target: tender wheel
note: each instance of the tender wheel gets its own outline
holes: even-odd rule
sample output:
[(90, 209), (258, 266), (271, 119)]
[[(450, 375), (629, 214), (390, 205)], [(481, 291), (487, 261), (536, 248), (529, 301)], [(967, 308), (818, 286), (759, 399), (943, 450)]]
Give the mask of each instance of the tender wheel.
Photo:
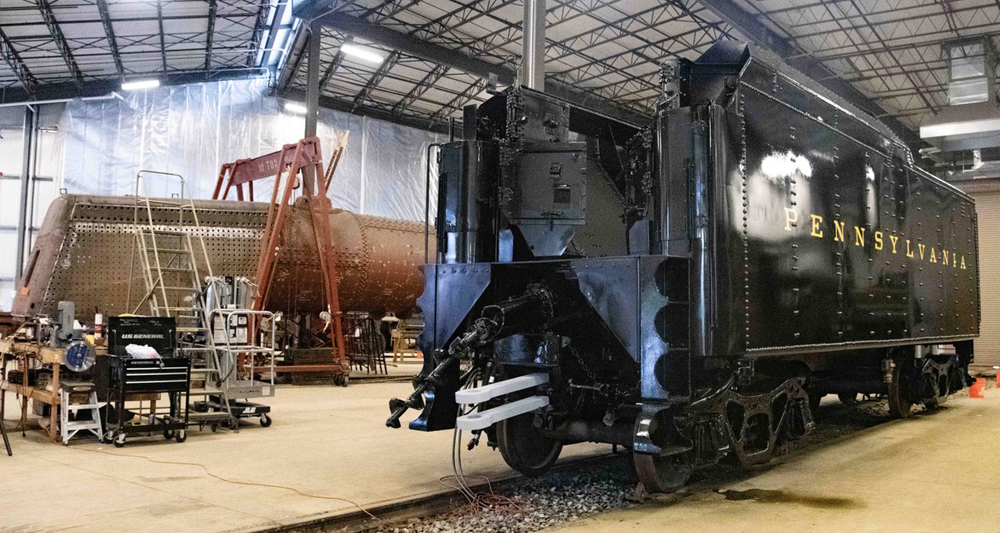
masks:
[(272, 424), (272, 420), (266, 413), (262, 413), (260, 417), (260, 425), (265, 428), (270, 426)]
[(838, 396), (839, 401), (846, 406), (855, 406), (859, 403), (857, 397), (857, 393), (839, 393)]
[(126, 443), (126, 435), (123, 433), (116, 433), (114, 440), (114, 446), (118, 448), (123, 448)]
[(686, 484), (692, 472), (690, 465), (684, 462), (681, 455), (677, 454), (666, 456), (659, 456), (643, 454), (633, 454), (633, 460), (637, 476), (648, 492), (655, 492), (668, 493), (678, 490)]
[(563, 443), (559, 440), (553, 439), (543, 434), (533, 423), (535, 417), (531, 412), (498, 422), (497, 427), (497, 437), (499, 449), (504, 460), (510, 467), (528, 477), (535, 477), (547, 472), (560, 456)]
[(177, 443), (181, 443), (185, 442), (187, 437), (187, 433), (186, 430), (181, 430), (176, 433), (175, 439)]
[(892, 372), (892, 379), (888, 389), (888, 403), (890, 415), (895, 418), (906, 419), (909, 415), (912, 407), (912, 403), (909, 398), (909, 382), (907, 368), (910, 361), (906, 359), (896, 359)]
[(821, 400), (826, 395), (817, 393), (809, 393), (809, 402), (810, 410), (814, 418), (817, 416), (818, 409), (820, 405)]
[(167, 429), (163, 431), (163, 435), (166, 440), (169, 440), (175, 437), (175, 431), (171, 429)]

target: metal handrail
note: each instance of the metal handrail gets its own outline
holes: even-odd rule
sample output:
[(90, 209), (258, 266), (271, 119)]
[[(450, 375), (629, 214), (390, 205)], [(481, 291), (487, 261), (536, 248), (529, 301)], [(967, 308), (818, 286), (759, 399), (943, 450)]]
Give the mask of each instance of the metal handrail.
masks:
[[(130, 261), (130, 270), (126, 302), (126, 309), (130, 309), (131, 297), (135, 266), (135, 259), (137, 243), (136, 241), (140, 238), (138, 230), (139, 194), (140, 182), (144, 174), (154, 174), (175, 177), (179, 179), (181, 183), (180, 201), (184, 199), (185, 180), (180, 174), (144, 169), (142, 169), (136, 174), (134, 192), (134, 208), (133, 231), (135, 231), (135, 238), (132, 245)], [(146, 202), (147, 214), (150, 225), (152, 225), (152, 218), (151, 207), (147, 197)], [(183, 218), (181, 211), (179, 223), (182, 222)], [(156, 254), (157, 261), (159, 261), (158, 254)], [(162, 285), (162, 278), (158, 281)], [(154, 238), (154, 248), (155, 246), (155, 236)]]
[[(269, 311), (238, 308), (232, 309), (220, 309), (212, 309), (209, 315), (209, 334), (214, 338), (214, 316), (221, 316), (223, 320), (223, 327), (225, 342), (225, 350), (228, 357), (232, 358), (232, 353), (247, 352), (257, 352), (269, 355), (269, 385), (274, 386), (275, 356), (277, 352), (275, 348), (276, 328), (276, 323), (273, 312)], [(252, 331), (254, 335), (269, 333), (270, 341), (270, 348), (254, 344), (243, 346), (239, 345), (235, 346), (231, 345), (228, 326), (230, 317), (235, 316), (248, 316), (247, 322), (248, 334)], [(260, 323), (260, 319), (267, 319), (270, 323), (270, 332), (261, 331), (259, 327)], [(253, 382), (255, 363), (254, 358), (251, 354), (249, 371), (250, 381)], [(228, 361), (231, 365), (231, 372), (221, 381), (227, 381), (229, 377), (236, 368), (236, 361)], [(250, 316), (255, 317), (252, 328)], [(256, 343), (256, 338), (251, 340)]]

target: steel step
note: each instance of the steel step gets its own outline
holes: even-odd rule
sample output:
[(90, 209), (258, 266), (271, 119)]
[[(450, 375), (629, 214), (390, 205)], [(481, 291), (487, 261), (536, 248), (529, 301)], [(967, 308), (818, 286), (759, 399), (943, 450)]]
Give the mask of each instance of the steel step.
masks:
[(190, 389), (190, 396), (200, 396), (221, 395), (223, 392), (221, 388), (201, 388), (197, 389)]
[(191, 421), (199, 422), (197, 421), (215, 421), (224, 420), (228, 421), (232, 416), (228, 412), (222, 411), (214, 411), (206, 412), (190, 411), (188, 414), (189, 423)]
[(65, 406), (68, 411), (87, 410), (93, 409), (97, 409), (101, 407), (99, 404), (69, 404)]

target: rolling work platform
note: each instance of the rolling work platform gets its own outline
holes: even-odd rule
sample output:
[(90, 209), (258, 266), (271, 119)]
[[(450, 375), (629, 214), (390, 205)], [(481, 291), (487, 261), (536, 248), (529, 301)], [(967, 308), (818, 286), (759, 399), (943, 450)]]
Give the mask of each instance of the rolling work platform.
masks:
[(225, 407), (234, 416), (230, 422), (230, 429), (236, 429), (240, 418), (259, 418), (261, 426), (267, 427), (271, 425), (270, 406), (247, 401), (256, 398), (273, 397), (275, 393), (274, 383), (276, 350), (275, 345), (277, 316), (268, 311), (257, 311), (246, 308), (254, 289), (253, 284), (244, 278), (229, 276), (219, 276), (209, 279), (206, 295), (208, 306), (208, 320), (221, 371), (219, 387), (223, 390), (228, 405), (220, 406), (221, 397), (193, 404), (196, 411), (221, 410)]

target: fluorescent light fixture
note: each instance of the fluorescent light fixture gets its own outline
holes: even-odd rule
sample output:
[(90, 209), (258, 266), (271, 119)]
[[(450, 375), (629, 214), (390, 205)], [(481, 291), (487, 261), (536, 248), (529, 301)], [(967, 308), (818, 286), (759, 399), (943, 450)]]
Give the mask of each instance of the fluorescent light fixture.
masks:
[(143, 90), (159, 87), (160, 83), (159, 79), (150, 79), (146, 80), (138, 80), (126, 82), (121, 85), (121, 89), (124, 91)]
[(299, 114), (305, 114), (309, 111), (304, 105), (294, 102), (289, 101), (284, 104), (284, 109), (289, 112)]
[(340, 48), (340, 51), (346, 55), (372, 63), (378, 64), (383, 62), (385, 58), (379, 53), (371, 48), (359, 46), (348, 43), (343, 43)]

